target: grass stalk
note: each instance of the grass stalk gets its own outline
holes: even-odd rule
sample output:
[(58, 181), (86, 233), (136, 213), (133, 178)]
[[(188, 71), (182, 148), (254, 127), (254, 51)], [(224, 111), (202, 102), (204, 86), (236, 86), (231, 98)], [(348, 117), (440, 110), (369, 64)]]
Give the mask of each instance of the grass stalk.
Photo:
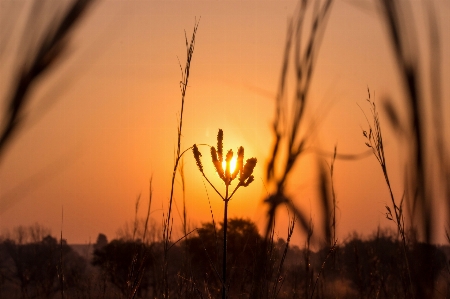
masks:
[(149, 183), (149, 200), (142, 235), (138, 236), (139, 228), (139, 223), (138, 214), (140, 203), (140, 195), (137, 196), (135, 204), (135, 218), (133, 226), (133, 231), (132, 238), (133, 242), (137, 242), (137, 238), (141, 238), (141, 247), (136, 245), (134, 255), (128, 273), (128, 278), (127, 299), (134, 299), (138, 292), (140, 285), (145, 273), (145, 264), (149, 254), (147, 251), (146, 238), (148, 230), (148, 224), (150, 217), (152, 199), (153, 195), (152, 182), (152, 176)]
[(181, 97), (181, 108), (179, 121), (177, 131), (177, 147), (174, 166), (172, 174), (171, 187), (167, 217), (163, 223), (163, 240), (164, 244), (163, 271), (163, 298), (169, 298), (168, 271), (167, 267), (168, 259), (168, 251), (170, 246), (170, 242), (173, 222), (172, 215), (172, 210), (175, 180), (178, 167), (182, 155), (181, 150), (181, 141), (183, 122), (184, 103), (189, 80), (191, 62), (195, 46), (195, 39), (199, 23), (196, 20), (190, 43), (188, 41), (186, 33), (185, 34), (186, 50), (187, 52), (186, 63), (184, 71), (180, 63), (180, 67), (182, 75), (182, 80), (180, 81)]
[(279, 293), (281, 290), (282, 284), (278, 289), (278, 284), (284, 280), (281, 274), (282, 272), (283, 267), (287, 254), (289, 247), (290, 242), (294, 231), (295, 223), (296, 220), (294, 215), (292, 220), (289, 220), (289, 224), (288, 229), (287, 238), (286, 242), (280, 262), (278, 267), (275, 281), (272, 290), (272, 298), (277, 298)]
[[(68, 39), (73, 29), (79, 22), (95, 0), (75, 0), (69, 7), (59, 21), (50, 23), (49, 27), (45, 29), (43, 36), (38, 45), (34, 47), (24, 59), (17, 74), (17, 77), (13, 84), (11, 97), (6, 100), (7, 105), (0, 128), (0, 158), (6, 149), (7, 144), (11, 141), (26, 118), (25, 111), (29, 104), (31, 91), (39, 81), (42, 76), (54, 67), (57, 63), (61, 61), (62, 57), (67, 51)], [(35, 33), (33, 27), (37, 19), (38, 13), (32, 15), (28, 23), (27, 34)], [(40, 3), (37, 1), (33, 9), (37, 11), (40, 9)], [(22, 38), (26, 42), (31, 39), (29, 35)], [(24, 47), (28, 46), (25, 43)]]
[(369, 132), (363, 130), (363, 134), (366, 139), (366, 146), (372, 149), (374, 155), (378, 161), (382, 169), (386, 184), (387, 184), (394, 213), (393, 213), (389, 206), (386, 206), (387, 211), (386, 215), (387, 219), (396, 222), (397, 230), (401, 238), (405, 265), (407, 270), (407, 274), (409, 282), (409, 286), (410, 296), (405, 294), (406, 297), (414, 298), (414, 294), (409, 261), (407, 255), (407, 245), (405, 233), (403, 210), (403, 198), (399, 205), (396, 203), (389, 178), (385, 157), (383, 141), (379, 119), (379, 118), (375, 103), (370, 100), (370, 91), (368, 88), (368, 100), (373, 120), (373, 128), (366, 115), (365, 115), (369, 128)]
[(337, 240), (335, 240), (333, 246), (330, 248), (326, 257), (322, 264), (321, 268), (318, 274), (317, 275), (315, 282), (312, 289), (311, 296), (310, 298), (313, 299), (315, 290), (320, 277), (323, 272), (325, 268), (326, 263), (328, 259), (333, 253), (336, 250)]
[[(264, 201), (268, 205), (267, 224), (265, 231), (265, 238), (267, 239), (274, 223), (273, 218), (281, 205), (287, 204), (296, 216), (303, 230), (308, 232), (308, 222), (303, 212), (294, 205), (285, 193), (286, 183), (296, 163), (307, 147), (315, 127), (311, 124), (309, 129), (302, 130), (305, 125), (305, 112), (309, 105), (310, 99), (309, 93), (318, 54), (328, 18), (333, 1), (329, 0), (322, 2), (316, 0), (311, 17), (311, 32), (304, 38), (303, 30), (307, 16), (313, 1), (303, 0), (299, 5), (289, 24), (283, 59), (281, 75), (276, 101), (275, 118), (273, 124), (273, 130), (275, 138), (268, 164), (266, 175), (267, 181), (274, 186), (275, 190)], [(287, 77), (291, 56), (294, 56), (295, 92), (293, 101), (288, 100)], [(302, 46), (303, 40), (306, 40), (306, 45)], [(277, 164), (281, 166), (276, 168)]]
[(63, 223), (64, 217), (63, 219), (64, 214), (63, 212), (63, 208), (62, 206), (61, 222), (60, 241), (60, 252), (59, 279), (60, 285), (61, 291), (60, 289), (61, 299), (65, 298), (64, 297), (64, 271), (63, 266), (64, 268), (63, 257)]
[[(336, 158), (337, 152), (337, 144), (336, 146), (335, 144), (333, 157), (331, 161), (330, 168), (331, 192), (333, 208), (332, 215), (332, 221), (331, 225), (332, 231), (332, 241), (334, 242), (336, 239), (336, 225), (337, 227), (336, 218), (336, 211), (337, 207), (336, 196), (334, 185), (334, 166)], [(332, 244), (329, 245), (332, 246)]]
[(313, 235), (314, 231), (314, 227), (311, 215), (310, 214), (310, 218), (307, 233), (307, 238), (305, 244), (304, 257), (303, 255), (305, 266), (305, 284), (304, 296), (305, 298), (309, 298), (309, 294), (312, 282), (313, 277), (313, 273), (311, 270), (311, 249), (310, 251), (311, 243), (311, 239)]

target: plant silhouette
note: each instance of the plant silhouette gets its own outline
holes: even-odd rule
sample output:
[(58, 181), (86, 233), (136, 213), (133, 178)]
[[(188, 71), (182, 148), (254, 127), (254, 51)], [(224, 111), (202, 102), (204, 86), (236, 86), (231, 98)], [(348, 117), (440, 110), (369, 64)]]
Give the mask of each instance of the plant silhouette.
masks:
[[(222, 298), (227, 298), (226, 274), (227, 248), (227, 220), (228, 202), (239, 188), (241, 186), (246, 187), (254, 181), (254, 177), (252, 174), (257, 162), (257, 158), (251, 158), (246, 161), (245, 165), (243, 164), (244, 156), (244, 149), (242, 146), (238, 148), (237, 162), (234, 171), (231, 173), (231, 161), (233, 157), (233, 152), (230, 148), (225, 157), (225, 171), (223, 168), (224, 157), (223, 152), (223, 130), (219, 129), (217, 137), (217, 149), (212, 146), (210, 150), (213, 164), (219, 176), (223, 181), (225, 185), (225, 196), (222, 195), (206, 176), (203, 170), (203, 166), (200, 157), (202, 156), (196, 144), (193, 145), (193, 153), (198, 167), (203, 176), (213, 188), (219, 196), (224, 200), (223, 238), (222, 285)], [(232, 182), (239, 174), (239, 182), (230, 195), (229, 193), (229, 188)]]

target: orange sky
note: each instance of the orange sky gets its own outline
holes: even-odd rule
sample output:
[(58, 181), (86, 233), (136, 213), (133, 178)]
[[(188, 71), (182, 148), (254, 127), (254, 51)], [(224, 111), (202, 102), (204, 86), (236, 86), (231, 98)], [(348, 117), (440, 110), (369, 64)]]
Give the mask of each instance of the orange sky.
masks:
[[(52, 229), (53, 235), (58, 235), (62, 225), (64, 238), (70, 243), (95, 242), (98, 233), (104, 233), (112, 240), (123, 223), (133, 219), (135, 198), (141, 193), (143, 199), (140, 214), (144, 215), (150, 177), (153, 177), (152, 217), (159, 224), (169, 196), (180, 104), (179, 83), (181, 76), (177, 58), (185, 65), (184, 29), (190, 39), (196, 17), (201, 16), (183, 117), (182, 150), (196, 143), (215, 144), (218, 128), (224, 129), (224, 149), (235, 149), (244, 145), (246, 158), (258, 157), (254, 184), (240, 191), (230, 203), (229, 216), (248, 217), (263, 227), (265, 207), (261, 202), (266, 194), (263, 182), (267, 157), (273, 140), (270, 125), (274, 115), (274, 97), (277, 91), (288, 18), (292, 15), (296, 1), (104, 1), (97, 2), (73, 37), (67, 59), (52, 72), (34, 93), (27, 126), (12, 143), (0, 163), (0, 229), (4, 231), (20, 224), (26, 225), (38, 222)], [(311, 92), (313, 103), (308, 117), (321, 119), (314, 146), (330, 152), (336, 143), (340, 153), (361, 153), (367, 149), (361, 131), (367, 125), (358, 104), (366, 108), (367, 87), (376, 92), (375, 102), (388, 95), (395, 99), (402, 97), (390, 46), (379, 15), (371, 1), (365, 6), (356, 5), (351, 1), (336, 1), (333, 6), (318, 60)], [(378, 225), (394, 227), (384, 216), (384, 207), (390, 200), (380, 167), (373, 156), (359, 161), (337, 161), (335, 165), (335, 186), (338, 203), (338, 238), (343, 241), (352, 231), (369, 235)], [(210, 199), (216, 221), (222, 221), (222, 202), (209, 186), (206, 191), (190, 152), (185, 159), (187, 209), (192, 229), (211, 219), (207, 195)], [(315, 207), (313, 170), (317, 156), (311, 154), (304, 156), (296, 168), (288, 189), (298, 205), (316, 221), (320, 215)], [(14, 65), (21, 20), (26, 19), (27, 5), (22, 3), (21, 10), (12, 2), (1, 2), (0, 22), (5, 20), (6, 10), (16, 13), (15, 34), (0, 56), (0, 62), (6, 66), (0, 71), (0, 95), (4, 98)], [(381, 114), (388, 166), (396, 195), (401, 197), (404, 156), (398, 142)], [(449, 1), (435, 1), (442, 28), (450, 28)], [(442, 53), (450, 53), (450, 32), (441, 30)], [(443, 55), (443, 79), (450, 76), (449, 55)], [(181, 209), (181, 186), (177, 179), (175, 199)], [(179, 214), (174, 210), (175, 234), (179, 235)], [(203, 147), (203, 164), (209, 164), (208, 149)], [(286, 228), (280, 225), (279, 236), (285, 237)], [(445, 85), (444, 98), (449, 98), (450, 89)], [(279, 216), (281, 225), (287, 214), (282, 211)], [(301, 234), (297, 233), (297, 244), (303, 243)], [(64, 219), (61, 225), (61, 209), (64, 208)], [(438, 241), (444, 240), (441, 230)]]

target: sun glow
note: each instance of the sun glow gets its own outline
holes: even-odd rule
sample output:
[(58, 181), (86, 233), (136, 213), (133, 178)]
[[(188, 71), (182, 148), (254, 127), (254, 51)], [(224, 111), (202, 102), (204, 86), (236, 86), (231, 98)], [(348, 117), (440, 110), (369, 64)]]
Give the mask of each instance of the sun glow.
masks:
[[(236, 157), (233, 157), (230, 162), (230, 173), (233, 173), (235, 171), (236, 167), (237, 161)], [(226, 166), (226, 161), (223, 161), (222, 164), (223, 169), (225, 172)]]

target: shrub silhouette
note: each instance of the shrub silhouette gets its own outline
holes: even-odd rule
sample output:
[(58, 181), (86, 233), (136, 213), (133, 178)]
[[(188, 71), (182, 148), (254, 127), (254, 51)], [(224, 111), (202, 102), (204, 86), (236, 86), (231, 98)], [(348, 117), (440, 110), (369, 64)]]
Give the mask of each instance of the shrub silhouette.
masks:
[(77, 282), (80, 277), (84, 276), (85, 272), (86, 261), (76, 253), (63, 240), (62, 245), (54, 238), (50, 236), (46, 236), (40, 242), (36, 242), (24, 244), (18, 244), (13, 240), (7, 239), (1, 245), (3, 267), (12, 269), (8, 276), (8, 280), (19, 287), (22, 297), (27, 298), (41, 297), (45, 298), (49, 298), (60, 291), (61, 287), (59, 275), (63, 272), (65, 288), (71, 288), (76, 287)]
[[(148, 275), (151, 264), (150, 253), (150, 247), (138, 241), (114, 240), (98, 249), (95, 249), (92, 264), (101, 268), (104, 274), (111, 283), (119, 289), (119, 290), (125, 297), (129, 295), (130, 285), (134, 279), (132, 275), (137, 272), (136, 268), (142, 266), (144, 267), (143, 275), (138, 292), (139, 293), (146, 291), (149, 287), (149, 282)], [(143, 261), (144, 265), (139, 265), (136, 261)]]

